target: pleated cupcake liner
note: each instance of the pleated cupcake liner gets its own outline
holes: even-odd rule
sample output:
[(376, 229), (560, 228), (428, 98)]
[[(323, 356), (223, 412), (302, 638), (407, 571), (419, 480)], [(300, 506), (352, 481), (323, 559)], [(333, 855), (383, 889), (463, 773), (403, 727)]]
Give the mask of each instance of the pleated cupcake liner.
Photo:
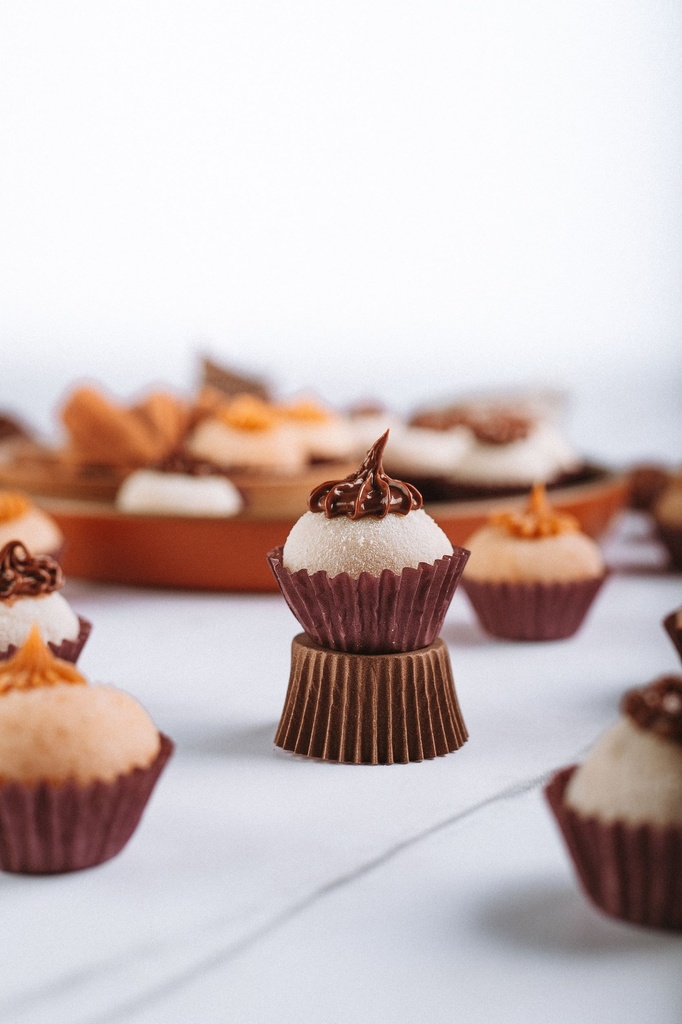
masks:
[(9, 872), (29, 874), (50, 874), (76, 871), (103, 863), (121, 851), (135, 830), (154, 787), (173, 750), (173, 742), (161, 733), (159, 754), (147, 768), (136, 768), (110, 782), (96, 781), (84, 786), (72, 781), (54, 785), (44, 781), (33, 785), (11, 782), (0, 783), (0, 869)]
[(557, 773), (545, 788), (545, 796), (560, 828), (582, 887), (592, 902), (605, 913), (631, 923), (665, 929), (682, 930), (682, 826), (657, 826), (619, 821), (605, 823), (594, 817), (586, 817), (564, 804), (565, 791), (576, 766), (571, 766)]
[(682, 570), (682, 527), (671, 526), (657, 520), (656, 525), (657, 534), (667, 549), (670, 557), (669, 568), (676, 570)]
[[(48, 646), (55, 656), (64, 660), (75, 664), (92, 630), (92, 624), (86, 619), (79, 617), (79, 633), (75, 639), (63, 639), (59, 645), (48, 641)], [(8, 659), (18, 650), (17, 645), (10, 644), (4, 652), (0, 652), (0, 662)]]
[(667, 632), (676, 648), (682, 660), (682, 628), (676, 625), (678, 611), (670, 613), (662, 622)]
[(407, 567), (399, 575), (385, 568), (377, 577), (363, 571), (356, 580), (345, 572), (331, 578), (324, 570), (310, 575), (304, 568), (292, 573), (282, 565), (282, 546), (268, 553), (268, 561), (282, 593), (293, 614), (308, 635), (321, 646), (332, 650), (366, 654), (395, 653), (415, 650), (428, 646), (436, 639), (469, 555), (467, 550), (460, 548), (432, 564), (422, 563), (416, 568)]
[(297, 754), (326, 761), (372, 765), (416, 762), (445, 755), (460, 748), (468, 737), (455, 690), (447, 647), (441, 639), (420, 650), (397, 654), (361, 655), (325, 650), (303, 633), (293, 639), (290, 679), (284, 708), (275, 739), (276, 746)]
[(562, 582), (489, 582), (463, 578), (462, 585), (483, 627), (489, 634), (503, 639), (535, 641), (557, 640), (570, 637), (578, 630), (608, 574), (588, 579)]

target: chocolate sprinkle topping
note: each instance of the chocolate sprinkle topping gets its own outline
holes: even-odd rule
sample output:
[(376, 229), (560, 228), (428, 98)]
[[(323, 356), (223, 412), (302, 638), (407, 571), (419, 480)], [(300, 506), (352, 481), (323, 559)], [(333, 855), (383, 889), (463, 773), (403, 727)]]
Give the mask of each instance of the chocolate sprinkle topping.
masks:
[(630, 691), (624, 695), (620, 708), (638, 727), (650, 731), (663, 738), (682, 744), (682, 675), (672, 675), (660, 678), (644, 688)]
[(55, 559), (47, 555), (32, 557), (20, 541), (9, 541), (0, 552), (0, 600), (18, 596), (34, 596), (51, 593), (61, 588), (65, 582), (61, 568)]
[(326, 518), (345, 516), (353, 520), (368, 516), (383, 518), (390, 513), (405, 515), (411, 511), (421, 508), (423, 503), (421, 495), (413, 485), (388, 477), (383, 468), (382, 458), (389, 434), (388, 429), (372, 446), (359, 469), (342, 480), (325, 482), (312, 491), (308, 500), (308, 509), (313, 512), (324, 512)]

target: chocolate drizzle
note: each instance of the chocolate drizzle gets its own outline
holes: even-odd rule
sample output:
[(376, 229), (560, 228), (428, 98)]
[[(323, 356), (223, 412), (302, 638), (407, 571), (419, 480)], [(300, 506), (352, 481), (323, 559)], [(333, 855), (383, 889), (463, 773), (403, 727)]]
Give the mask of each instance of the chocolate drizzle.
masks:
[(325, 482), (312, 491), (308, 500), (308, 509), (313, 512), (323, 512), (327, 519), (344, 516), (354, 520), (367, 516), (383, 518), (390, 513), (402, 515), (421, 508), (423, 503), (421, 495), (412, 485), (389, 477), (383, 469), (382, 457), (389, 433), (388, 429), (372, 446), (359, 469), (342, 480)]
[(662, 738), (682, 744), (682, 676), (671, 675), (662, 677), (643, 688), (630, 691), (624, 695), (621, 705), (622, 712), (630, 717), (638, 727), (652, 732)]
[(18, 596), (33, 596), (48, 594), (61, 588), (64, 582), (62, 570), (56, 560), (49, 556), (40, 556), (32, 557), (20, 541), (9, 541), (0, 552), (0, 600)]
[(498, 412), (485, 416), (472, 416), (467, 423), (478, 441), (490, 445), (506, 445), (518, 440), (524, 440), (529, 434), (533, 426), (533, 420), (528, 417), (504, 412)]

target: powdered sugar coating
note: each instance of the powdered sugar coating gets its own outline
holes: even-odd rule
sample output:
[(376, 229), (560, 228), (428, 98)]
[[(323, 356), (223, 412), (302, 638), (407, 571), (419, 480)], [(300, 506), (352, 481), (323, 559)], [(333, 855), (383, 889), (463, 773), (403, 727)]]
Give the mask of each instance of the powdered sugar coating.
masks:
[(152, 470), (138, 470), (127, 477), (118, 492), (116, 502), (118, 508), (126, 513), (189, 516), (233, 516), (241, 510), (243, 502), (238, 490), (227, 478), (219, 476), (192, 476), (185, 474), (160, 472)]
[(382, 519), (369, 516), (353, 521), (344, 516), (330, 519), (319, 513), (306, 512), (292, 528), (283, 549), (283, 565), (292, 573), (304, 568), (310, 574), (323, 570), (332, 577), (344, 572), (356, 579), (363, 571), (378, 576), (385, 568), (399, 574), (406, 567), (416, 567), (423, 562), (430, 564), (443, 557), (453, 553), (452, 545), (445, 534), (430, 516), (422, 510), (415, 510), (406, 515), (391, 514)]
[(21, 647), (27, 639), (32, 625), (36, 623), (45, 642), (59, 645), (65, 639), (74, 640), (79, 636), (80, 626), (78, 617), (61, 594), (56, 591), (50, 594), (35, 596), (21, 596), (0, 602), (0, 653), (6, 651), (9, 646)]

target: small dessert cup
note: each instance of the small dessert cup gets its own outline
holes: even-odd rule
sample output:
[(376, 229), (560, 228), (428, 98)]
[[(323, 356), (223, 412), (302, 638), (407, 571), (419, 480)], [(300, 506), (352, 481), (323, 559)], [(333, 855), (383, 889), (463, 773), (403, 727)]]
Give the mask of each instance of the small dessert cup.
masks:
[(304, 633), (293, 639), (290, 679), (282, 717), (275, 738), (275, 745), (297, 754), (326, 761), (359, 764), (387, 764), (416, 762), (444, 755), (461, 747), (468, 737), (456, 695), (447, 648), (441, 639), (420, 650), (395, 654), (361, 655), (327, 650), (314, 642)]

